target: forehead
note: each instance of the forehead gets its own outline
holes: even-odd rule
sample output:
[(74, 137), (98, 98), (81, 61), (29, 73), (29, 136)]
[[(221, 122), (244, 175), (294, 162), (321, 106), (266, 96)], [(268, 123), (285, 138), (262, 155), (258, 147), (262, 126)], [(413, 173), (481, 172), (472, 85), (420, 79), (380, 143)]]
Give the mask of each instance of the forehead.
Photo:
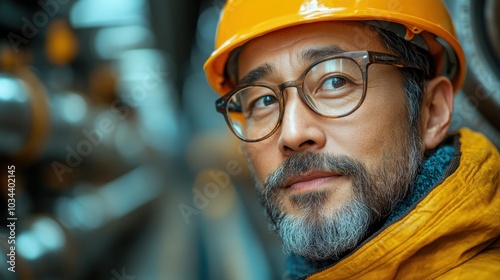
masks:
[(387, 48), (382, 44), (378, 34), (371, 26), (358, 22), (322, 22), (299, 25), (272, 32), (252, 40), (243, 47), (238, 60), (240, 77), (246, 71), (265, 63), (279, 63), (280, 59), (299, 62), (300, 55), (307, 50), (328, 47), (337, 47), (346, 51), (366, 50), (384, 52), (388, 52)]

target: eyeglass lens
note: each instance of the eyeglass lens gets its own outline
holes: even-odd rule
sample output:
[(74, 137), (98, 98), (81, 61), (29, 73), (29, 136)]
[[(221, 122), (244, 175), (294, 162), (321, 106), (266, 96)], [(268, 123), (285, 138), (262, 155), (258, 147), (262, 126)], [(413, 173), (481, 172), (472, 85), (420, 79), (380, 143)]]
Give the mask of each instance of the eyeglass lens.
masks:
[[(355, 109), (361, 101), (363, 95), (364, 83), (362, 71), (357, 63), (349, 58), (335, 58), (323, 61), (315, 65), (305, 74), (302, 85), (303, 99), (312, 110), (321, 115), (329, 117), (336, 117), (346, 115)], [(279, 122), (281, 107), (279, 102), (281, 93), (276, 93), (271, 86), (253, 85), (241, 89), (232, 96), (228, 103), (227, 110), (228, 117), (233, 129), (239, 136), (248, 140), (255, 140), (263, 138), (270, 134)]]

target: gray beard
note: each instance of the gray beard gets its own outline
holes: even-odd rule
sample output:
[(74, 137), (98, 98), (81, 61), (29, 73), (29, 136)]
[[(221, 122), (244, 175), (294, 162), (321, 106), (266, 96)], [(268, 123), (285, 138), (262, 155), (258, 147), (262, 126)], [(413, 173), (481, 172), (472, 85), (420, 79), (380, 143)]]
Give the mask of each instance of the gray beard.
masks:
[(283, 215), (276, 226), (277, 231), (283, 242), (283, 248), (285, 252), (294, 254), (315, 260), (337, 259), (339, 255), (354, 247), (361, 242), (366, 232), (371, 221), (370, 212), (364, 204), (356, 200), (351, 203), (340, 207), (334, 212), (326, 213), (322, 215), (316, 215), (313, 219), (309, 212), (297, 217), (290, 215)]
[[(290, 253), (313, 260), (336, 259), (361, 243), (366, 237), (371, 227), (388, 215), (409, 192), (418, 172), (422, 159), (420, 152), (421, 142), (417, 135), (408, 137), (397, 158), (385, 157), (371, 173), (361, 162), (349, 157), (310, 153), (296, 154), (285, 160), (281, 166), (267, 178), (263, 189), (257, 184), (259, 199), (266, 212), (270, 228), (281, 237), (285, 253)], [(326, 212), (323, 207), (329, 197), (329, 191), (311, 192), (305, 194), (289, 196), (290, 203), (302, 212), (298, 215), (291, 215), (284, 211), (283, 199), (280, 194), (286, 179), (291, 176), (303, 174), (310, 170), (328, 170), (345, 176), (352, 181), (352, 199), (344, 205), (337, 207), (334, 211)]]

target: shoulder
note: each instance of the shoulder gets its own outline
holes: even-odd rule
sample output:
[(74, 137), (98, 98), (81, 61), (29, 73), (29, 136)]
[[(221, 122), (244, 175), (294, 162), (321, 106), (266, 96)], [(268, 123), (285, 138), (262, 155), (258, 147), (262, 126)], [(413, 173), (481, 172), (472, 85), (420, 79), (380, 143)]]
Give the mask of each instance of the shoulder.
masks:
[(495, 242), (487, 247), (482, 251), (467, 261), (436, 278), (440, 280), (453, 279), (461, 280), (470, 279), (497, 279), (500, 275), (500, 237)]

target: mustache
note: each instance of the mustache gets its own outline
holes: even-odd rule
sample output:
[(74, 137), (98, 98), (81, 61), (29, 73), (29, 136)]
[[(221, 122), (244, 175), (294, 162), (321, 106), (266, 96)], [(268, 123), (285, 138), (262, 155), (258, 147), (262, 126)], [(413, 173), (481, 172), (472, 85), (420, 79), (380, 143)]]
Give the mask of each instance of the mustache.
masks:
[(296, 176), (300, 176), (312, 170), (331, 172), (340, 175), (346, 176), (356, 181), (363, 181), (368, 173), (367, 168), (359, 161), (353, 158), (343, 155), (339, 156), (328, 154), (320, 154), (311, 152), (307, 152), (302, 154), (295, 154), (285, 160), (280, 167), (268, 176), (265, 181), (264, 184), (263, 192), (274, 192), (279, 189), (284, 187), (286, 181), (289, 177)]
[[(267, 216), (271, 223), (269, 224), (271, 231), (278, 232), (278, 226), (286, 213), (277, 205), (273, 205), (273, 202), (280, 201), (279, 196), (279, 190), (284, 187), (288, 178), (292, 176), (300, 176), (312, 170), (317, 170), (330, 172), (347, 177), (357, 184), (353, 190), (355, 194), (365, 193), (364, 188), (369, 187), (369, 174), (366, 167), (362, 163), (357, 160), (347, 156), (337, 156), (329, 154), (319, 154), (308, 151), (308, 152), (295, 154), (285, 160), (280, 167), (268, 176), (261, 191), (258, 191), (259, 187), (257, 185), (257, 195), (261, 204), (267, 212)], [(326, 193), (313, 193), (305, 197), (295, 197), (294, 202), (299, 206), (301, 205), (305, 207), (309, 204), (319, 204), (327, 198)], [(299, 201), (302, 198), (308, 201), (306, 203)], [(362, 201), (364, 196), (357, 195)]]

